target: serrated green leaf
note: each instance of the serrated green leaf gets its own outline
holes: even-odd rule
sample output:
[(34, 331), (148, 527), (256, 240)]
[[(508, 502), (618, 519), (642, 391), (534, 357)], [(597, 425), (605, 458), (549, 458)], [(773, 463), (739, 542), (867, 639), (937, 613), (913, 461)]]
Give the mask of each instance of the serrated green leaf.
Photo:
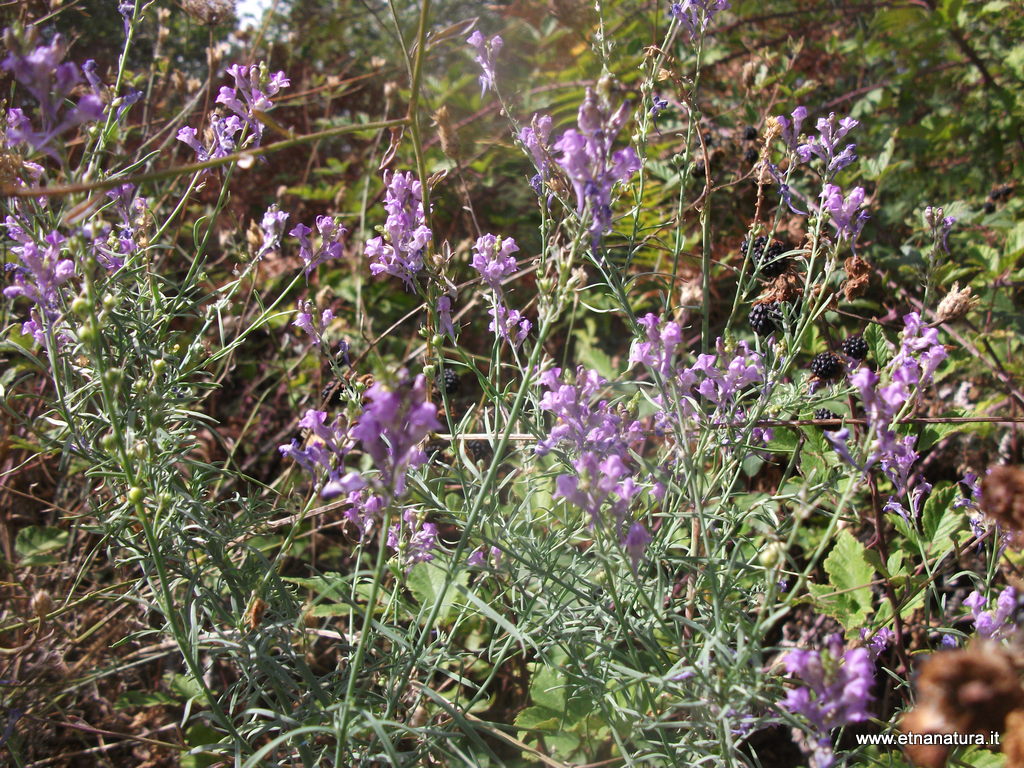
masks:
[(830, 584), (837, 593), (837, 599), (841, 602), (849, 602), (853, 612), (847, 616), (835, 616), (848, 629), (860, 626), (873, 609), (872, 594), (870, 584), (875, 573), (865, 554), (865, 547), (847, 529), (839, 532), (835, 545), (824, 563), (824, 567), (830, 578)]
[(953, 543), (953, 535), (965, 525), (965, 516), (957, 510), (953, 509), (952, 505), (959, 493), (957, 485), (949, 485), (933, 491), (925, 502), (921, 517), (921, 526), (927, 555), (939, 555), (951, 550)]
[(863, 337), (869, 348), (869, 358), (875, 362), (878, 368), (884, 367), (889, 361), (891, 357), (891, 349), (879, 325), (870, 323), (863, 333)]

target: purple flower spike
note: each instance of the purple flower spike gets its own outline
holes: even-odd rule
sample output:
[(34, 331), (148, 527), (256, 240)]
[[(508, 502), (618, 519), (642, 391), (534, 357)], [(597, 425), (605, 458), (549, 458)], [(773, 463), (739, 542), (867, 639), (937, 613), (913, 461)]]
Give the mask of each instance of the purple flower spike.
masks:
[(426, 226), (422, 200), (422, 185), (411, 173), (394, 173), (387, 171), (383, 177), (387, 188), (384, 205), (388, 215), (383, 228), (383, 236), (374, 237), (365, 244), (365, 255), (371, 259), (370, 269), (372, 274), (388, 274), (402, 279), (406, 286), (412, 289), (415, 276), (423, 267), (423, 254), (432, 236), (431, 230)]
[(630, 558), (634, 572), (636, 571), (639, 563), (643, 558), (651, 540), (651, 536), (644, 525), (638, 522), (634, 522), (631, 526), (623, 541), (623, 546)]
[(500, 338), (510, 343), (517, 348), (524, 342), (532, 328), (532, 324), (519, 310), (509, 309), (502, 303), (498, 302), (488, 311), (492, 319), (488, 328)]
[(378, 382), (365, 394), (369, 402), (358, 422), (351, 431), (351, 437), (361, 441), (363, 449), (372, 459), (380, 474), (378, 482), (381, 487), (392, 490), (396, 498), (404, 493), (407, 471), (425, 463), (427, 457), (417, 446), (430, 432), (442, 428), (436, 417), (436, 407), (426, 398), (426, 378), (420, 374), (411, 381), (403, 371), (395, 388), (391, 391)]
[(970, 609), (977, 633), (981, 637), (996, 640), (1012, 635), (1017, 629), (1015, 618), (1017, 602), (1017, 593), (1013, 587), (1006, 587), (1000, 594), (996, 601), (995, 611), (985, 611), (988, 601), (979, 591), (974, 591), (963, 601), (963, 605)]
[[(319, 265), (329, 260), (341, 258), (344, 252), (341, 240), (348, 231), (336, 220), (327, 216), (317, 216), (315, 224), (321, 238), (321, 245), (314, 250), (310, 237), (313, 230), (304, 224), (298, 224), (289, 234), (297, 238), (300, 243), (300, 257), (305, 265), (305, 272), (307, 276)], [(281, 222), (283, 227), (283, 218)]]
[(473, 59), (481, 68), (481, 74), (479, 78), (482, 87), (481, 96), (485, 95), (488, 90), (496, 90), (496, 77), (494, 67), (494, 62), (503, 45), (503, 40), (498, 34), (487, 40), (479, 30), (475, 30), (466, 42), (475, 49), (477, 54)]
[(862, 187), (856, 187), (844, 198), (840, 187), (830, 184), (826, 184), (823, 189), (821, 197), (822, 201), (821, 209), (829, 214), (831, 222), (836, 229), (838, 236), (851, 242), (855, 242), (869, 215), (861, 209), (864, 204), (865, 192)]
[(794, 650), (787, 653), (783, 661), (788, 672), (805, 684), (791, 690), (780, 704), (784, 708), (807, 719), (817, 734), (817, 740), (811, 743), (805, 734), (797, 734), (802, 747), (810, 756), (815, 766), (828, 766), (832, 764), (833, 757), (830, 733), (834, 728), (866, 720), (871, 717), (867, 707), (872, 698), (870, 692), (874, 679), (873, 665), (867, 648), (856, 648), (844, 651), (841, 638), (837, 635), (832, 637), (827, 651)]
[[(9, 71), (23, 88), (27, 90), (39, 104), (39, 113), (42, 125), (40, 130), (35, 130), (31, 121), (20, 108), (9, 109), (7, 115), (7, 145), (12, 146), (25, 141), (36, 150), (58, 157), (51, 144), (56, 137), (79, 125), (98, 120), (104, 114), (104, 104), (98, 91), (86, 93), (80, 97), (75, 107), (67, 108), (66, 104), (75, 88), (82, 82), (82, 75), (77, 65), (63, 60), (67, 52), (67, 45), (59, 34), (49, 45), (38, 46), (26, 53), (12, 51), (0, 63), (0, 68)], [(34, 35), (30, 33), (27, 37), (31, 39)]]
[(834, 113), (830, 113), (828, 118), (819, 118), (816, 124), (819, 133), (818, 137), (810, 137), (806, 143), (795, 148), (801, 162), (808, 162), (813, 155), (821, 158), (825, 165), (825, 178), (830, 178), (856, 160), (855, 145), (849, 143), (844, 149), (838, 150), (839, 142), (855, 127), (859, 124), (857, 120), (849, 117), (843, 118), (837, 122)]
[(23, 325), (23, 332), (32, 335), (39, 344), (45, 343), (45, 329), (52, 326), (59, 316), (60, 286), (69, 280), (75, 273), (75, 265), (71, 259), (61, 258), (62, 247), (65, 238), (55, 231), (43, 238), (45, 245), (41, 246), (31, 239), (12, 217), (8, 216), (6, 222), (9, 237), (21, 243), (10, 250), (19, 256), (21, 265), (8, 264), (7, 269), (13, 272), (14, 283), (3, 290), (4, 295), (9, 298), (23, 296), (33, 304), (30, 320)]
[(483, 279), (497, 294), (501, 294), (501, 280), (516, 271), (516, 259), (512, 254), (520, 250), (513, 238), (502, 238), (489, 233), (478, 238), (473, 248), (473, 255), (471, 266), (478, 271)]
[(274, 106), (271, 97), (276, 95), (282, 88), (291, 85), (289, 80), (282, 71), (265, 78), (261, 65), (244, 66), (236, 64), (228, 68), (227, 73), (234, 79), (235, 87), (222, 86), (216, 100), (233, 112), (250, 127), (253, 146), (260, 146), (263, 133), (263, 124), (259, 119), (255, 112), (267, 112)]
[(784, 141), (791, 151), (796, 151), (799, 143), (799, 138), (800, 132), (803, 122), (807, 117), (808, 111), (805, 106), (797, 106), (791, 114), (791, 120), (781, 115), (777, 116), (776, 119), (781, 129), (781, 134)]
[(263, 242), (255, 258), (259, 260), (269, 253), (278, 251), (289, 214), (280, 210), (276, 204), (272, 204), (264, 214), (260, 226)]
[(670, 15), (676, 19), (692, 38), (702, 37), (708, 26), (718, 13), (731, 7), (731, 3), (727, 0), (685, 0), (671, 4)]
[(523, 127), (520, 131), (519, 138), (532, 157), (539, 174), (530, 181), (535, 191), (540, 194), (542, 182), (546, 181), (550, 178), (552, 166), (549, 141), (552, 124), (552, 118), (548, 115), (537, 115), (532, 116), (531, 125)]
[(578, 116), (578, 130), (568, 129), (554, 146), (562, 155), (557, 161), (572, 182), (577, 201), (577, 211), (581, 216), (590, 215), (590, 230), (595, 245), (612, 228), (611, 193), (615, 184), (627, 181), (640, 167), (640, 160), (631, 146), (613, 153), (612, 148), (615, 139), (627, 120), (626, 104), (612, 114), (600, 105), (594, 91), (588, 88)]

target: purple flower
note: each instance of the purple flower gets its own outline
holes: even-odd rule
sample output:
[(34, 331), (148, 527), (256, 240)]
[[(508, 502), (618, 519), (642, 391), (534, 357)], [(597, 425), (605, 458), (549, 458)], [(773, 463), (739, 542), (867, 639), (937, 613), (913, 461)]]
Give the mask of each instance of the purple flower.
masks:
[(808, 112), (805, 106), (797, 106), (791, 114), (791, 120), (782, 115), (776, 116), (776, 120), (781, 129), (781, 135), (784, 141), (790, 150), (796, 151), (799, 144), (799, 136), (803, 121), (806, 119)]
[(684, 349), (681, 326), (673, 321), (663, 321), (651, 312), (636, 321), (645, 328), (645, 341), (633, 341), (628, 362), (646, 365), (656, 371), (665, 379), (673, 373), (675, 356)]
[(731, 3), (727, 0), (685, 0), (671, 4), (670, 15), (677, 20), (693, 39), (702, 36), (711, 22), (718, 13), (731, 7)]
[(194, 128), (187, 126), (180, 129), (176, 135), (177, 139), (190, 147), (196, 152), (197, 160), (202, 163), (212, 159), (219, 159), (231, 155), (236, 149), (236, 135), (243, 129), (243, 123), (237, 116), (231, 115), (225, 119), (215, 113), (210, 115), (209, 146), (200, 142), (198, 133)]
[(817, 137), (810, 137), (807, 142), (796, 147), (796, 152), (801, 162), (808, 162), (813, 155), (821, 158), (825, 165), (825, 177), (830, 178), (856, 160), (855, 145), (849, 144), (839, 151), (838, 144), (851, 130), (859, 124), (857, 120), (849, 117), (843, 118), (837, 122), (834, 113), (830, 113), (828, 118), (819, 118), (816, 123), (819, 134)]
[(534, 114), (530, 125), (522, 128), (519, 134), (519, 138), (531, 155), (539, 173), (530, 181), (536, 193), (540, 194), (542, 183), (550, 178), (552, 165), (549, 142), (552, 123), (552, 118), (548, 115)]
[(510, 343), (517, 348), (523, 343), (532, 328), (532, 324), (519, 310), (509, 309), (502, 303), (498, 302), (488, 311), (492, 319), (488, 327), (498, 337)]
[[(310, 237), (313, 230), (300, 222), (289, 234), (297, 238), (300, 243), (300, 257), (305, 265), (305, 272), (307, 276), (317, 267), (328, 260), (342, 258), (344, 250), (341, 240), (348, 231), (335, 219), (328, 216), (318, 216), (314, 222), (321, 237), (320, 247), (314, 249)], [(283, 218), (280, 222), (283, 227)]]
[(821, 194), (821, 209), (829, 214), (831, 222), (836, 229), (838, 236), (853, 243), (859, 235), (866, 221), (869, 217), (865, 211), (861, 210), (865, 200), (865, 190), (861, 187), (856, 187), (844, 198), (840, 187), (826, 183)]
[(555, 367), (540, 374), (540, 381), (548, 390), (541, 399), (539, 408), (552, 414), (557, 421), (546, 439), (537, 444), (536, 451), (537, 455), (545, 455), (558, 446), (563, 445), (579, 453), (591, 453), (599, 457), (628, 456), (630, 447), (643, 439), (643, 428), (639, 421), (629, 420), (607, 400), (598, 400), (598, 396), (607, 383), (598, 373), (580, 366), (577, 370), (574, 384), (565, 383), (560, 380), (561, 369)]
[(665, 99), (653, 94), (652, 99), (652, 105), (650, 109), (650, 113), (653, 117), (657, 117), (660, 113), (668, 108), (669, 102)]
[(326, 308), (322, 314), (318, 325), (314, 325), (313, 316), (315, 309), (313, 302), (308, 300), (299, 301), (297, 317), (293, 324), (306, 332), (314, 346), (318, 346), (321, 342), (324, 332), (334, 316), (332, 310)]
[(416, 180), (412, 173), (393, 173), (386, 170), (384, 180), (387, 187), (384, 205), (388, 215), (383, 228), (383, 235), (367, 241), (364, 254), (371, 259), (370, 270), (375, 275), (383, 273), (398, 277), (411, 289), (415, 275), (423, 268), (423, 254), (432, 236), (431, 231), (426, 225), (422, 202), (422, 189), (420, 181)]
[(503, 45), (503, 40), (498, 34), (487, 40), (479, 30), (475, 30), (467, 40), (468, 44), (477, 50), (474, 60), (481, 68), (481, 74), (479, 78), (482, 88), (481, 97), (489, 90), (496, 90), (496, 77), (494, 67), (494, 62)]
[(417, 446), (430, 432), (442, 428), (436, 417), (436, 407), (426, 398), (426, 380), (422, 374), (410, 381), (407, 373), (403, 370), (394, 389), (388, 389), (379, 383), (374, 384), (365, 395), (370, 402), (365, 406), (362, 415), (351, 431), (352, 438), (360, 441), (364, 450), (372, 459), (379, 473), (376, 483), (379, 487), (390, 490), (397, 499), (405, 492), (406, 472), (425, 463), (427, 457)]
[(996, 640), (1010, 635), (1016, 631), (1016, 624), (1015, 617), (1017, 602), (1017, 593), (1013, 587), (1006, 587), (997, 598), (994, 611), (986, 611), (988, 600), (975, 590), (963, 601), (963, 605), (971, 610), (971, 614), (974, 621), (977, 634), (981, 637)]
[(277, 204), (272, 204), (263, 215), (260, 226), (263, 242), (255, 258), (259, 260), (269, 253), (279, 250), (281, 241), (289, 214), (280, 210)]
[(859, 391), (866, 418), (874, 434), (874, 439), (862, 468), (854, 461), (846, 446), (847, 430), (824, 434), (846, 462), (865, 471), (877, 462), (893, 484), (896, 494), (887, 501), (885, 508), (909, 520), (910, 514), (898, 497), (910, 492), (910, 511), (916, 516), (924, 496), (932, 489), (929, 484), (920, 482), (911, 490), (910, 472), (919, 456), (915, 449), (916, 437), (912, 435), (898, 435), (892, 422), (918, 389), (931, 383), (938, 366), (947, 354), (939, 341), (937, 329), (924, 327), (917, 312), (905, 315), (900, 348), (884, 370), (890, 382), (882, 387), (880, 376), (865, 366), (857, 368), (849, 375), (849, 382)]
[(873, 660), (877, 659), (880, 654), (884, 652), (895, 639), (895, 632), (888, 628), (883, 628), (871, 635), (868, 629), (864, 628), (860, 632), (861, 639), (866, 641), (866, 646)]
[(611, 195), (614, 184), (627, 181), (640, 167), (640, 161), (632, 147), (612, 152), (614, 141), (629, 116), (625, 103), (613, 113), (600, 105), (594, 91), (588, 88), (578, 115), (578, 130), (568, 129), (554, 146), (562, 155), (556, 160), (569, 177), (576, 195), (578, 214), (590, 217), (590, 229), (595, 246), (602, 235), (608, 232), (611, 226)]
[(856, 648), (844, 651), (841, 638), (836, 634), (830, 639), (828, 651), (791, 650), (785, 655), (783, 662), (788, 672), (802, 682), (802, 686), (791, 689), (780, 705), (786, 709), (807, 719), (817, 734), (817, 739), (812, 745), (804, 736), (800, 736), (801, 745), (811, 756), (816, 766), (832, 765), (832, 749), (829, 734), (835, 728), (869, 719), (871, 715), (867, 709), (871, 698), (870, 690), (874, 681), (873, 665), (867, 648)]
[[(103, 115), (104, 105), (99, 93), (91, 92), (81, 95), (76, 106), (69, 108), (65, 106), (76, 86), (82, 82), (82, 76), (77, 64), (62, 61), (67, 54), (67, 47), (62, 37), (58, 34), (49, 45), (38, 46), (26, 53), (11, 51), (0, 63), (0, 68), (9, 71), (22, 87), (26, 89), (39, 104), (39, 114), (42, 125), (41, 130), (35, 130), (31, 121), (20, 108), (10, 109), (7, 114), (7, 146), (13, 146), (24, 141), (35, 149), (57, 157), (56, 151), (49, 145), (57, 136), (83, 123), (96, 121)], [(35, 35), (32, 29), (21, 43), (30, 44)]]
[(642, 523), (634, 522), (630, 527), (623, 541), (623, 546), (631, 560), (632, 566), (635, 572), (640, 561), (643, 557), (649, 544), (652, 539), (650, 534)]
[(276, 95), (281, 89), (290, 85), (289, 79), (280, 71), (268, 77), (262, 65), (245, 66), (236, 64), (229, 67), (227, 73), (235, 80), (235, 88), (222, 86), (215, 101), (225, 106), (243, 120), (251, 130), (252, 146), (260, 146), (263, 134), (263, 125), (256, 113), (269, 111), (273, 106), (271, 97)]
[(473, 248), (473, 257), (470, 265), (478, 271), (483, 279), (497, 294), (501, 295), (501, 280), (515, 271), (517, 266), (515, 258), (512, 254), (520, 250), (513, 238), (502, 238), (489, 233), (478, 238)]
[(45, 328), (52, 327), (59, 314), (60, 287), (75, 274), (75, 265), (71, 259), (61, 258), (65, 238), (54, 230), (44, 237), (44, 245), (37, 244), (13, 218), (8, 216), (6, 220), (8, 236), (21, 244), (11, 248), (12, 252), (19, 256), (21, 264), (6, 264), (7, 271), (13, 272), (13, 284), (4, 289), (3, 294), (10, 299), (21, 295), (33, 303), (30, 318), (23, 326), (23, 332), (32, 335), (38, 343), (43, 344), (46, 338)]
[(456, 332), (453, 321), (452, 314), (452, 298), (448, 295), (443, 295), (437, 298), (436, 307), (438, 315), (438, 320), (441, 332), (448, 335), (453, 342), (456, 341)]
[(405, 509), (401, 521), (392, 525), (388, 532), (386, 544), (398, 554), (406, 565), (407, 570), (417, 563), (433, 560), (434, 556), (433, 552), (437, 544), (437, 526), (432, 523), (423, 522), (421, 515), (412, 509)]
[(326, 499), (334, 498), (344, 493), (352, 493), (367, 485), (358, 472), (345, 472), (343, 461), (352, 446), (347, 430), (339, 417), (328, 425), (326, 412), (309, 409), (299, 423), (299, 427), (310, 430), (310, 437), (303, 446), (296, 440), (277, 448), (282, 455), (295, 461), (304, 469), (314, 475), (327, 475), (327, 481), (322, 488), (321, 496)]

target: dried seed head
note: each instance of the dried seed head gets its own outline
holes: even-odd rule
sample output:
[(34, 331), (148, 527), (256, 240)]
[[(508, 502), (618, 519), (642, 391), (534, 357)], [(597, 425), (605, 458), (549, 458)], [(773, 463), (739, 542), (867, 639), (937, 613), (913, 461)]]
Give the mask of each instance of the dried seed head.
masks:
[(182, 7), (193, 19), (204, 25), (211, 26), (224, 23), (234, 18), (236, 9), (235, 0), (183, 0)]
[(864, 294), (870, 281), (871, 265), (865, 260), (856, 255), (847, 258), (844, 263), (847, 278), (842, 287), (845, 300), (850, 301)]
[(260, 624), (267, 608), (269, 604), (253, 593), (243, 618), (250, 630), (255, 630)]
[(918, 725), (924, 727), (924, 732), (939, 733), (978, 733), (1003, 732), (1009, 712), (1024, 706), (1024, 691), (1020, 679), (1021, 668), (1020, 661), (1001, 646), (990, 642), (978, 642), (966, 649), (938, 652), (927, 659), (922, 666), (917, 683), (919, 708), (922, 712)]
[(1002, 739), (1002, 750), (1006, 759), (1004, 768), (1024, 768), (1024, 709), (1016, 709), (1006, 717), (1006, 729)]
[(446, 156), (457, 162), (460, 158), (460, 147), (455, 129), (451, 122), (447, 106), (442, 106), (434, 113), (434, 119), (438, 129), (438, 135), (442, 150)]
[(1008, 529), (1019, 533), (1024, 531), (1024, 468), (1011, 466), (997, 466), (992, 468), (982, 482), (981, 487), (982, 496), (980, 507), (987, 515)]
[(980, 301), (978, 297), (972, 295), (972, 290), (970, 286), (960, 289), (956, 281), (949, 292), (938, 305), (936, 312), (936, 320), (941, 323), (953, 321), (962, 318), (971, 310), (978, 305)]

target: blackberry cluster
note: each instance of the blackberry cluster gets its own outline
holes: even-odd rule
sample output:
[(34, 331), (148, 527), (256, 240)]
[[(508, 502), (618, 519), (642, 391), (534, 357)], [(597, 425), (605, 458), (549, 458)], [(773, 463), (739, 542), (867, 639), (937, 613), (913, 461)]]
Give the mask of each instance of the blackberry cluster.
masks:
[[(763, 275), (767, 277), (775, 277), (783, 273), (788, 265), (788, 259), (781, 256), (789, 249), (785, 244), (774, 239), (770, 244), (766, 236), (758, 236), (753, 242), (751, 253), (752, 260)], [(741, 245), (741, 253), (746, 253), (750, 241), (745, 238)]]
[(812, 373), (820, 379), (825, 380), (835, 379), (842, 373), (844, 366), (840, 358), (833, 354), (828, 352), (823, 352), (815, 356), (812, 361), (810, 367)]
[(438, 378), (438, 386), (442, 388), (447, 395), (452, 395), (458, 392), (460, 387), (460, 381), (458, 376), (452, 368), (445, 368), (442, 373)]
[(749, 314), (749, 322), (752, 330), (759, 336), (767, 336), (776, 330), (781, 320), (781, 314), (779, 302), (769, 302), (769, 303), (754, 304)]
[(478, 462), (483, 461), (488, 462), (493, 458), (494, 454), (493, 448), (487, 440), (471, 440), (466, 442), (465, 448), (467, 453), (474, 461)]
[[(813, 415), (815, 420), (835, 419), (839, 419), (839, 415), (826, 408), (821, 408), (816, 410), (815, 410)], [(827, 431), (838, 430), (839, 426), (823, 426), (822, 428)]]
[(861, 335), (853, 335), (844, 340), (841, 347), (843, 353), (852, 359), (860, 361), (865, 359), (869, 351), (867, 343)]

